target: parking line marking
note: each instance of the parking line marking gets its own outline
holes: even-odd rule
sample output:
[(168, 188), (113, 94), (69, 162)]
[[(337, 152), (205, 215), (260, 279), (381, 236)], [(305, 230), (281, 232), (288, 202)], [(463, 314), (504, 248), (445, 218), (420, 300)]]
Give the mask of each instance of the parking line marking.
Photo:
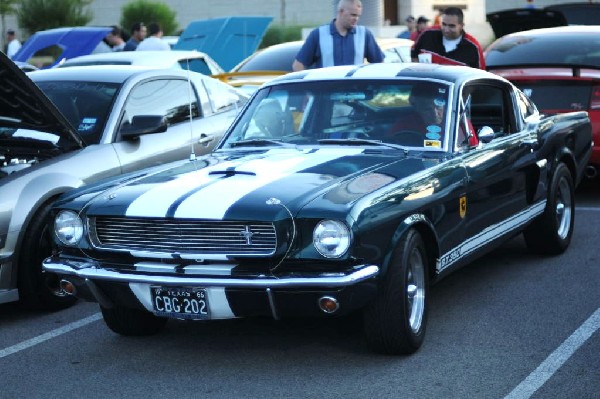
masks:
[(596, 331), (600, 329), (600, 308), (598, 308), (586, 321), (551, 354), (524, 380), (510, 393), (504, 399), (524, 399), (529, 398), (557, 371)]
[(85, 318), (68, 324), (64, 326), (30, 339), (6, 348), (0, 350), (0, 359), (31, 347), (53, 338), (64, 334), (76, 329), (84, 326), (101, 319), (103, 315), (99, 312)]

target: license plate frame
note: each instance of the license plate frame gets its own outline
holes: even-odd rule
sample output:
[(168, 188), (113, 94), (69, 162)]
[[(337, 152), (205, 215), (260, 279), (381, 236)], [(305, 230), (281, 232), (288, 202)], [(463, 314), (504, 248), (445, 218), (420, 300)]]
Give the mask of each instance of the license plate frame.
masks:
[(159, 316), (182, 319), (197, 320), (207, 320), (211, 318), (207, 290), (199, 287), (180, 287), (158, 286), (150, 286), (151, 299), (154, 313)]

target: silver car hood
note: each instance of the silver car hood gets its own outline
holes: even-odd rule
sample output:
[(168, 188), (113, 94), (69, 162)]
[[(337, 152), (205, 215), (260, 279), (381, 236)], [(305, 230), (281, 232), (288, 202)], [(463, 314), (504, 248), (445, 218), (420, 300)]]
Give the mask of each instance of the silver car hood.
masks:
[(11, 60), (5, 54), (0, 52), (0, 127), (34, 130), (56, 134), (64, 141), (72, 146), (83, 148), (85, 144), (74, 128), (50, 100), (26, 74)]

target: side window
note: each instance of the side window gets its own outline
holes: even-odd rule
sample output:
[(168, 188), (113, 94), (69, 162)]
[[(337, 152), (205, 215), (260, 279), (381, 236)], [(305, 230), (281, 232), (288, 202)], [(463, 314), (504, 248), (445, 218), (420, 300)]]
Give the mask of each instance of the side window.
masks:
[(245, 98), (235, 89), (231, 86), (215, 79), (203, 79), (204, 84), (210, 101), (213, 112), (217, 113), (227, 111), (239, 107), (245, 103)]
[(126, 101), (125, 107), (125, 113), (123, 123), (131, 122), (132, 118), (139, 115), (160, 115), (164, 116), (169, 124), (173, 124), (189, 120), (190, 108), (190, 99), (191, 101), (191, 111), (193, 117), (198, 117), (200, 112), (197, 98), (194, 91), (190, 91), (187, 80), (171, 79), (159, 79), (141, 83), (134, 88), (129, 95)]
[(489, 126), (498, 134), (510, 133), (510, 117), (505, 105), (505, 94), (501, 87), (483, 84), (481, 85), (474, 85), (466, 87), (463, 93), (468, 93), (471, 98), (470, 105), (467, 114), (476, 132), (484, 126)]
[(178, 63), (182, 69), (187, 70), (189, 65), (189, 70), (203, 74), (208, 75), (212, 74), (211, 70), (209, 66), (204, 59), (197, 58), (193, 59), (180, 60)]

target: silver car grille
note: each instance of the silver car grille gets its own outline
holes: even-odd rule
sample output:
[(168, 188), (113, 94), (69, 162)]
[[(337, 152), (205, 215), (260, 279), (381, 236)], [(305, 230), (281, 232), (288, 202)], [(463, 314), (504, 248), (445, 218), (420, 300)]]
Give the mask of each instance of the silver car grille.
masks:
[(137, 251), (172, 253), (243, 255), (256, 255), (263, 256), (272, 255), (275, 251), (277, 244), (275, 226), (271, 223), (168, 219), (160, 218), (102, 217), (94, 217), (89, 219), (90, 240), (95, 247), (108, 250)]

